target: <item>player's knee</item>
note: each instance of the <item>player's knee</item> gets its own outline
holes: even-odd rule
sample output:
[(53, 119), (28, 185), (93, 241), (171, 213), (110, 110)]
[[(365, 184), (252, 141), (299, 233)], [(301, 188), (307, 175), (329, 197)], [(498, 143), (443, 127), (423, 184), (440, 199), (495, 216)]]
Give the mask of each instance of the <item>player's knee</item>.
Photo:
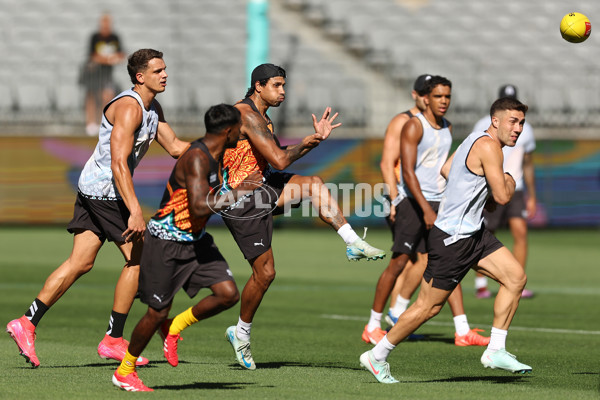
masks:
[(222, 306), (226, 309), (233, 307), (239, 300), (240, 297), (239, 292), (235, 284), (231, 283), (220, 288), (218, 292), (215, 292), (215, 294), (218, 298)]
[(81, 273), (84, 274), (88, 272), (93, 268), (94, 264), (95, 263), (87, 263), (83, 265), (80, 268)]
[(309, 177), (308, 178), (308, 185), (310, 189), (310, 193), (312, 194), (319, 193), (319, 192), (324, 186), (324, 181), (318, 176), (311, 176)]
[(267, 269), (269, 270), (264, 270), (260, 275), (260, 276), (262, 283), (268, 287), (275, 279), (276, 275), (276, 273), (274, 269)]
[(416, 312), (420, 319), (426, 321), (434, 317), (439, 314), (442, 309), (443, 304), (437, 304), (433, 302), (426, 296), (419, 294), (419, 296), (415, 302), (414, 306)]
[(148, 307), (147, 315), (149, 318), (157, 324), (161, 324), (163, 321), (167, 319), (170, 307), (166, 307), (161, 309), (156, 309), (152, 307)]
[(521, 291), (525, 288), (527, 281), (527, 276), (524, 271), (520, 277), (519, 277), (518, 281), (519, 291)]
[(387, 269), (389, 273), (397, 277), (399, 276), (406, 266), (409, 257), (403, 254), (399, 254), (399, 256), (391, 259), (389, 264), (388, 265)]
[(524, 243), (528, 242), (527, 241), (527, 229), (520, 228), (514, 229), (513, 228), (512, 234), (515, 242)]
[(315, 185), (320, 186), (324, 185), (324, 182), (322, 178), (318, 176), (312, 176), (311, 175), (310, 180), (311, 185)]
[(437, 305), (437, 304), (430, 307), (426, 315), (426, 319), (428, 320), (434, 317), (439, 314), (443, 306), (444, 305)]
[(509, 225), (510, 231), (514, 239), (522, 241), (527, 239), (527, 233), (528, 229), (526, 220), (523, 218), (511, 218), (509, 221)]
[(232, 307), (236, 304), (237, 304), (240, 298), (239, 292), (236, 290), (235, 292), (231, 293), (225, 297), (223, 298), (222, 305), (227, 309), (228, 309)]
[(275, 278), (276, 273), (275, 272), (274, 261), (272, 257), (266, 254), (260, 256), (252, 262), (252, 267), (253, 271), (252, 276), (252, 280), (257, 284), (261, 286), (266, 290)]
[(436, 316), (441, 310), (443, 306), (438, 304), (433, 304), (421, 298), (417, 298), (417, 301), (415, 301), (414, 307), (416, 307), (416, 313), (424, 322)]
[(511, 274), (510, 280), (504, 285), (512, 292), (517, 293), (521, 293), (525, 287), (527, 282), (527, 277), (523, 269), (519, 271), (515, 271), (515, 273)]
[(93, 267), (94, 266), (94, 262), (82, 262), (76, 263), (69, 259), (70, 267), (68, 270), (69, 275), (70, 274), (74, 274), (78, 276), (85, 274), (90, 271)]

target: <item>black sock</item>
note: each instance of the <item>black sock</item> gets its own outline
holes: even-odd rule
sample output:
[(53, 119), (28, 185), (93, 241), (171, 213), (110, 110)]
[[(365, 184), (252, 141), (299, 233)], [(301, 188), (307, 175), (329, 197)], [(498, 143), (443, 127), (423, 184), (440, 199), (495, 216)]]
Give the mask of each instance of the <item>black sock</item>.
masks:
[(110, 336), (114, 338), (119, 338), (123, 336), (123, 332), (125, 323), (127, 318), (127, 314), (123, 314), (113, 311), (112, 310), (111, 315), (106, 333)]
[(49, 307), (37, 298), (33, 302), (29, 309), (28, 309), (24, 315), (25, 315), (35, 327), (49, 308)]

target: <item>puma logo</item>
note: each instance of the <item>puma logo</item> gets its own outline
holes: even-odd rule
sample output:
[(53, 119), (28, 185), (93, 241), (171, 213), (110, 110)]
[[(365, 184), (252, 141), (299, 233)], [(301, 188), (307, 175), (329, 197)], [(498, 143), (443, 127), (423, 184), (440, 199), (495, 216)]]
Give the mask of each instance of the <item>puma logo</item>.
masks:
[(264, 248), (263, 239), (261, 238), (260, 242), (257, 243), (256, 241), (254, 244), (254, 246), (263, 246)]

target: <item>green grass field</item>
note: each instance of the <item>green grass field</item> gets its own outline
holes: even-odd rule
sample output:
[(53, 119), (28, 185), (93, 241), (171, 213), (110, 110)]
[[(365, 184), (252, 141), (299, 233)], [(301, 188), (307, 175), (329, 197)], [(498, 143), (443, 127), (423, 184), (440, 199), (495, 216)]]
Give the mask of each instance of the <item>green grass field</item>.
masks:
[[(153, 398), (346, 399), (583, 399), (600, 398), (600, 232), (594, 230), (532, 231), (530, 237), (529, 288), (536, 292), (536, 298), (522, 301), (508, 336), (507, 349), (533, 368), (531, 375), (514, 375), (503, 371), (484, 369), (479, 361), (483, 348), (460, 348), (453, 345), (454, 328), (448, 307), (419, 330), (427, 340), (401, 343), (390, 356), (391, 372), (401, 383), (394, 385), (381, 385), (357, 364), (359, 355), (371, 347), (359, 339), (370, 310), (375, 282), (388, 261), (350, 263), (345, 260), (343, 243), (333, 231), (322, 229), (303, 230), (283, 229), (275, 230), (274, 249), (278, 274), (254, 320), (252, 349), (258, 370), (249, 372), (238, 367), (229, 344), (224, 340), (225, 327), (236, 323), (240, 304), (215, 317), (192, 326), (183, 332), (184, 341), (179, 344), (180, 365), (174, 369), (164, 361), (160, 340), (155, 336), (144, 353), (152, 362), (137, 371), (147, 385), (154, 388)], [(118, 362), (99, 359), (95, 348), (104, 334), (112, 302), (113, 290), (123, 260), (113, 244), (103, 248), (92, 272), (81, 278), (46, 315), (37, 329), (36, 349), (42, 367), (31, 369), (18, 354), (17, 347), (7, 334), (0, 338), (0, 399), (107, 399), (140, 396), (115, 389), (110, 380)], [(59, 228), (4, 228), (0, 228), (0, 320), (3, 324), (22, 315), (41, 288), (47, 275), (67, 257), (71, 247), (71, 236)], [(473, 274), (464, 279), (465, 305), (471, 326), (490, 330), (493, 300), (476, 300), (473, 295)], [(229, 263), (241, 288), (251, 272), (226, 229), (210, 230)], [(386, 230), (369, 231), (369, 242), (388, 249), (391, 238)], [(127, 322), (126, 339), (145, 310), (145, 305), (136, 301)], [(196, 303), (181, 293), (175, 299), (173, 310), (179, 312)], [(509, 236), (503, 231), (498, 235), (510, 247)]]

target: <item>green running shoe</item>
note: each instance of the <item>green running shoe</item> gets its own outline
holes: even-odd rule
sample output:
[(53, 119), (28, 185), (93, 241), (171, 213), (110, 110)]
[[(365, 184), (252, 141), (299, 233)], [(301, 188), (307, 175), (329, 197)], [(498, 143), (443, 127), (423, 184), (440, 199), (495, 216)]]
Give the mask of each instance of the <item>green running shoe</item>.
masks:
[(238, 362), (243, 368), (251, 370), (255, 370), (256, 366), (252, 357), (250, 349), (250, 341), (243, 341), (237, 338), (236, 331), (236, 325), (227, 328), (225, 335), (226, 338), (232, 346), (235, 353), (236, 358)]
[(508, 352), (504, 349), (493, 351), (486, 348), (481, 358), (481, 362), (485, 368), (502, 369), (515, 373), (519, 373), (523, 374), (528, 372), (532, 373), (532, 367), (524, 364), (516, 360), (516, 356)]
[(346, 253), (348, 260), (359, 260), (365, 258), (368, 260), (384, 259), (386, 253), (384, 250), (378, 249), (372, 246), (362, 239), (359, 238), (355, 241), (347, 246)]
[(381, 383), (390, 384), (400, 382), (390, 375), (389, 363), (376, 361), (371, 350), (370, 350), (360, 355), (360, 365), (366, 369)]

